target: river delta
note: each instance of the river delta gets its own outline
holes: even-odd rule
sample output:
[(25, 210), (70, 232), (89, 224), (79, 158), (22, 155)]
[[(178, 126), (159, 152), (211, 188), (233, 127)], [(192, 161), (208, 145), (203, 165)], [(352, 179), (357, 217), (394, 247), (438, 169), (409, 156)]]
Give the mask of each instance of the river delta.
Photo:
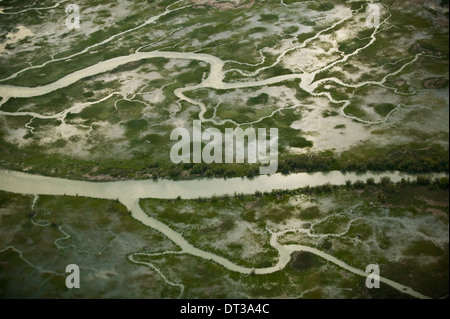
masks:
[[(370, 1), (116, 1), (77, 1), (81, 16), (80, 29), (67, 29), (64, 7), (73, 1), (20, 2), (4, 0), (0, 2), (0, 123), (0, 297), (104, 298), (448, 298), (448, 2), (424, 1), (408, 5), (400, 1), (382, 1), (376, 4), (380, 11), (377, 23), (367, 25)], [(171, 163), (169, 134), (177, 127), (191, 129), (194, 120), (206, 128), (278, 128), (279, 173), (258, 176), (258, 166), (247, 164)], [(81, 270), (81, 289), (68, 290), (64, 283), (66, 265), (77, 264)], [(381, 289), (368, 289), (365, 284), (367, 264), (379, 264)]]

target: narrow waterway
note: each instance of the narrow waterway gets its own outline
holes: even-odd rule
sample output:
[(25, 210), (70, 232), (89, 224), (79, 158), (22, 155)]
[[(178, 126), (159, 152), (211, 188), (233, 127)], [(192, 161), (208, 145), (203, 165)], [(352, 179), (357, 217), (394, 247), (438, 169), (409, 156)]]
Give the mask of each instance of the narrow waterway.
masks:
[[(172, 199), (180, 196), (187, 199), (191, 198), (217, 196), (228, 194), (239, 193), (250, 194), (256, 191), (270, 191), (276, 189), (294, 189), (306, 186), (316, 186), (329, 183), (333, 185), (343, 185), (347, 180), (354, 181), (372, 178), (378, 182), (383, 177), (389, 177), (393, 182), (397, 182), (404, 178), (415, 178), (415, 175), (397, 172), (354, 174), (335, 171), (328, 173), (306, 173), (294, 174), (286, 176), (279, 174), (268, 176), (264, 175), (251, 179), (244, 178), (222, 179), (209, 179), (189, 181), (171, 181), (167, 180), (153, 181), (148, 180), (136, 181), (96, 182), (78, 181), (34, 175), (16, 172), (0, 170), (0, 190), (22, 194), (57, 195), (85, 196), (86, 197), (106, 199), (118, 199), (131, 211), (132, 217), (144, 224), (162, 233), (180, 247), (182, 253), (188, 254), (216, 262), (229, 270), (245, 274), (269, 274), (283, 269), (290, 262), (292, 251), (308, 251), (354, 274), (361, 276), (367, 275), (364, 271), (353, 267), (330, 255), (311, 247), (300, 245), (281, 245), (278, 241), (279, 233), (272, 233), (270, 244), (279, 252), (279, 258), (277, 264), (271, 267), (254, 269), (237, 265), (225, 258), (199, 249), (190, 244), (181, 234), (175, 231), (165, 224), (147, 215), (139, 205), (139, 198), (155, 198)], [(418, 298), (428, 298), (406, 286), (385, 278), (380, 278), (380, 281), (402, 292)], [(429, 174), (430, 177), (446, 176), (444, 174)]]
[[(201, 197), (207, 198), (214, 196), (231, 195), (235, 193), (252, 194), (257, 191), (264, 192), (269, 192), (276, 189), (295, 189), (308, 186), (312, 187), (326, 184), (337, 185), (345, 185), (347, 180), (354, 182), (359, 180), (364, 181), (369, 178), (373, 178), (378, 183), (382, 177), (388, 177), (394, 182), (398, 182), (402, 179), (415, 179), (417, 175), (398, 172), (387, 172), (383, 173), (369, 172), (363, 174), (351, 173), (343, 173), (339, 171), (308, 173), (300, 173), (288, 175), (276, 174), (270, 175), (262, 175), (251, 179), (247, 178), (233, 178), (225, 179), (221, 178), (181, 181), (163, 180), (140, 180), (105, 182), (95, 182), (71, 180), (0, 170), (0, 190), (16, 193), (27, 194), (67, 195), (109, 199), (118, 199), (124, 203), (144, 198), (174, 199), (179, 196), (184, 199), (195, 199)], [(445, 174), (428, 174), (433, 178), (440, 176), (445, 176)]]
[[(289, 263), (293, 251), (308, 251), (354, 274), (365, 277), (367, 274), (362, 270), (355, 268), (332, 256), (314, 248), (301, 245), (282, 245), (277, 240), (282, 233), (272, 233), (270, 243), (279, 253), (278, 263), (272, 267), (256, 269), (248, 268), (237, 265), (223, 257), (198, 249), (184, 239), (182, 235), (159, 221), (147, 215), (139, 205), (139, 199), (146, 198), (174, 199), (180, 196), (185, 199), (229, 195), (236, 193), (251, 194), (257, 191), (269, 192), (275, 189), (295, 189), (307, 186), (313, 187), (329, 183), (333, 185), (344, 185), (348, 179), (353, 182), (373, 178), (378, 183), (382, 177), (388, 177), (394, 182), (409, 178), (414, 179), (416, 175), (395, 172), (355, 174), (335, 171), (327, 173), (302, 173), (285, 176), (278, 174), (267, 176), (259, 176), (253, 179), (242, 178), (222, 179), (208, 179), (188, 181), (149, 180), (139, 181), (98, 182), (78, 181), (0, 170), (0, 190), (21, 194), (82, 196), (102, 199), (119, 200), (132, 212), (132, 217), (144, 224), (161, 232), (180, 247), (180, 253), (188, 254), (213, 261), (232, 271), (244, 274), (269, 274), (283, 269)], [(188, 98), (183, 93), (201, 88), (232, 89), (267, 86), (289, 80), (301, 79), (300, 87), (314, 96), (323, 95), (333, 102), (344, 103), (341, 110), (342, 115), (367, 124), (373, 123), (346, 115), (344, 111), (347, 101), (334, 101), (329, 93), (313, 93), (320, 83), (333, 82), (346, 87), (360, 87), (368, 84), (382, 86), (389, 77), (398, 73), (418, 59), (419, 55), (396, 71), (389, 74), (379, 81), (363, 82), (356, 84), (347, 84), (335, 78), (330, 78), (314, 81), (317, 74), (347, 60), (352, 56), (371, 45), (377, 40), (376, 35), (387, 18), (376, 27), (370, 37), (371, 41), (365, 46), (318, 70), (308, 73), (292, 74), (273, 77), (268, 79), (229, 83), (224, 82), (224, 61), (212, 55), (186, 52), (166, 52), (160, 51), (140, 52), (103, 61), (67, 75), (52, 83), (36, 87), (24, 87), (9, 85), (0, 85), (1, 106), (11, 98), (26, 98), (44, 95), (69, 86), (84, 78), (108, 72), (122, 65), (132, 62), (159, 57), (171, 59), (185, 59), (202, 61), (210, 65), (210, 72), (199, 85), (177, 89), (173, 93), (180, 99), (201, 107), (200, 119), (204, 120), (203, 115), (207, 108), (201, 103)], [(28, 70), (39, 68), (53, 62), (66, 60), (87, 52), (91, 49), (107, 43), (123, 35), (155, 22), (161, 17), (174, 11), (181, 10), (190, 6), (171, 9), (169, 5), (164, 12), (150, 18), (142, 24), (112, 36), (68, 57), (50, 60), (41, 65), (28, 67), (0, 81), (9, 80)], [(260, 68), (248, 76), (253, 76), (279, 63), (288, 52), (305, 46), (322, 33), (352, 18), (354, 12), (299, 45), (288, 49), (279, 56), (273, 65)], [(410, 288), (385, 278), (380, 278), (382, 282), (402, 292), (418, 298), (428, 298)], [(36, 113), (18, 112), (13, 113), (0, 111), (4, 115), (44, 117)], [(161, 272), (153, 267), (170, 285), (179, 286), (167, 280)], [(443, 174), (430, 174), (429, 177), (446, 176)], [(62, 119), (68, 114), (69, 110), (62, 113)], [(48, 114), (48, 118), (55, 117)]]

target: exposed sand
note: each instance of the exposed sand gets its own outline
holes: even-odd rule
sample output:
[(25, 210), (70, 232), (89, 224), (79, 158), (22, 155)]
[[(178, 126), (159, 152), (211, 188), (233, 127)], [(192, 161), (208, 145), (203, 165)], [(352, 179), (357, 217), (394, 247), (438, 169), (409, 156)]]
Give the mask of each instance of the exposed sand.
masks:
[(21, 40), (25, 39), (26, 37), (33, 36), (34, 34), (31, 30), (24, 26), (20, 25), (19, 25), (16, 32), (10, 32), (6, 35), (7, 39), (4, 43), (0, 43), (0, 55), (8, 52), (8, 51), (5, 46), (16, 43)]

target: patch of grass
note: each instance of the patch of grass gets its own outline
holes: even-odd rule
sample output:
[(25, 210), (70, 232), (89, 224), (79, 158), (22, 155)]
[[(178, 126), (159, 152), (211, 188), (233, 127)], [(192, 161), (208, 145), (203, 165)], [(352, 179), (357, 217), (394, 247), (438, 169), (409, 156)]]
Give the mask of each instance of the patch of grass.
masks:
[(258, 96), (249, 98), (247, 101), (247, 105), (249, 106), (253, 106), (259, 104), (267, 104), (269, 99), (269, 95), (265, 93), (263, 93), (259, 95)]
[(295, 271), (302, 272), (312, 269), (312, 268), (316, 268), (320, 267), (326, 263), (319, 257), (309, 252), (307, 252), (301, 251), (303, 252), (298, 252), (294, 254), (292, 260), (290, 264), (291, 266)]
[(370, 105), (373, 106), (377, 114), (382, 115), (380, 116), (386, 117), (390, 112), (396, 108), (396, 105), (387, 103), (382, 103), (384, 104), (380, 104)]
[(279, 19), (278, 15), (274, 14), (261, 14), (261, 18), (258, 20), (262, 22), (272, 23), (277, 22)]
[(307, 221), (317, 219), (321, 217), (322, 215), (320, 210), (318, 206), (313, 206), (301, 210), (298, 216), (301, 220), (305, 220)]
[(368, 115), (367, 114), (362, 108), (354, 103), (353, 103), (349, 105), (345, 108), (345, 110), (346, 114), (354, 116), (360, 119), (366, 119)]
[(329, 11), (333, 9), (334, 8), (334, 4), (330, 2), (314, 2), (308, 5), (308, 9), (314, 10), (322, 12)]
[(303, 137), (298, 137), (293, 141), (289, 143), (290, 147), (301, 148), (313, 147), (313, 142), (309, 141)]
[(421, 255), (430, 256), (440, 256), (443, 254), (443, 250), (430, 241), (424, 240), (420, 240), (412, 242), (411, 242), (409, 246), (403, 251), (403, 254), (408, 255), (417, 256)]

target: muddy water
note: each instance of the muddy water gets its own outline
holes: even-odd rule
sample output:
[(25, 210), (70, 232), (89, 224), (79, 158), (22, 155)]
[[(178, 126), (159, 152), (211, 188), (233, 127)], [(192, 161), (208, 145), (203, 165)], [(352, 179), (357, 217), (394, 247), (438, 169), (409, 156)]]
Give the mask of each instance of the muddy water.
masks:
[[(330, 255), (311, 247), (300, 245), (282, 245), (278, 243), (278, 236), (283, 233), (272, 233), (270, 244), (279, 252), (279, 258), (277, 264), (273, 267), (254, 269), (237, 265), (223, 257), (198, 249), (184, 239), (182, 235), (163, 223), (147, 215), (139, 205), (139, 198), (175, 198), (180, 195), (184, 198), (208, 197), (214, 195), (232, 194), (235, 192), (249, 194), (257, 191), (269, 191), (275, 189), (293, 189), (309, 185), (314, 186), (329, 183), (335, 185), (344, 185), (346, 180), (356, 181), (373, 177), (377, 182), (384, 176), (390, 177), (395, 183), (403, 178), (413, 178), (413, 175), (396, 172), (382, 173), (367, 173), (360, 175), (352, 173), (346, 174), (336, 171), (328, 173), (304, 173), (285, 176), (278, 174), (270, 176), (260, 176), (253, 179), (218, 179), (187, 181), (136, 181), (96, 182), (76, 181), (0, 170), (0, 190), (23, 194), (70, 195), (76, 195), (94, 198), (113, 199), (118, 199), (131, 211), (132, 217), (146, 225), (161, 232), (180, 247), (182, 253), (188, 254), (213, 261), (232, 271), (244, 274), (268, 274), (284, 269), (289, 262), (293, 251), (307, 251), (327, 260), (352, 273), (361, 276), (367, 275), (364, 271), (353, 267)], [(385, 278), (380, 278), (380, 281), (402, 292), (418, 298), (428, 298), (410, 288)], [(443, 176), (443, 174), (433, 174), (429, 177)]]
[[(353, 181), (374, 178), (377, 182), (384, 176), (390, 177), (392, 181), (397, 182), (404, 178), (414, 178), (415, 176), (398, 172), (374, 173), (369, 172), (361, 175), (351, 173), (345, 174), (341, 172), (292, 174), (288, 176), (277, 174), (270, 176), (260, 176), (253, 179), (220, 179), (185, 181), (137, 181), (97, 182), (75, 181), (0, 170), (0, 190), (23, 194), (69, 195), (108, 199), (119, 199), (132, 213), (133, 218), (161, 232), (178, 245), (184, 253), (211, 260), (231, 270), (245, 274), (268, 274), (282, 269), (289, 263), (293, 251), (307, 251), (327, 260), (352, 273), (361, 276), (367, 275), (364, 271), (350, 266), (334, 257), (311, 247), (300, 245), (282, 245), (278, 243), (278, 233), (272, 234), (270, 244), (280, 253), (276, 266), (266, 268), (254, 269), (239, 266), (220, 256), (198, 249), (185, 240), (182, 235), (176, 232), (166, 225), (148, 216), (139, 205), (139, 198), (159, 198), (168, 199), (178, 197), (187, 198), (207, 197), (238, 193), (251, 194), (257, 191), (270, 191), (274, 189), (294, 189), (306, 186), (316, 186), (325, 184), (342, 185), (348, 180)], [(25, 98), (43, 95), (68, 86), (84, 78), (110, 71), (126, 63), (158, 57), (204, 61), (211, 66), (208, 77), (195, 87), (180, 89), (174, 92), (181, 99), (188, 100), (183, 93), (188, 90), (206, 87), (220, 89), (233, 89), (268, 85), (298, 78), (301, 82), (300, 87), (311, 93), (319, 83), (314, 81), (315, 76), (321, 69), (311, 73), (293, 74), (276, 77), (264, 80), (234, 83), (224, 83), (223, 60), (210, 55), (182, 52), (141, 52), (100, 62), (94, 65), (67, 75), (52, 83), (36, 87), (23, 87), (8, 85), (0, 85), (0, 96), (3, 97), (2, 104), (10, 98), (17, 97)], [(400, 291), (419, 298), (427, 297), (409, 288), (385, 278), (381, 278), (382, 282)], [(171, 10), (166, 10), (163, 14), (153, 17), (136, 29), (156, 21), (159, 16), (166, 14)], [(374, 32), (371, 42), (377, 40)], [(115, 36), (97, 45), (99, 45), (117, 37)], [(338, 83), (338, 79), (327, 79)], [(371, 83), (381, 85), (383, 81)], [(339, 61), (345, 61), (351, 54)], [(434, 174), (430, 177), (444, 176)]]
[[(27, 174), (23, 173), (0, 170), (0, 190), (23, 194), (76, 195), (96, 198), (113, 199), (118, 199), (124, 202), (133, 201), (142, 198), (176, 199), (179, 195), (184, 199), (194, 199), (200, 197), (208, 197), (226, 195), (231, 195), (235, 193), (252, 194), (257, 191), (264, 192), (269, 192), (275, 189), (294, 189), (309, 186), (313, 187), (329, 183), (333, 185), (344, 185), (347, 180), (354, 182), (358, 180), (364, 181), (368, 178), (373, 178), (377, 183), (383, 177), (389, 177), (394, 182), (398, 182), (403, 178), (415, 179), (415, 175), (398, 172), (392, 172), (378, 173), (370, 172), (362, 174), (350, 173), (343, 173), (338, 171), (326, 172), (292, 174), (287, 176), (280, 174), (258, 176), (253, 179), (243, 178), (190, 180), (191, 181), (149, 180), (121, 181), (111, 182), (98, 182), (78, 181)], [(444, 176), (444, 174), (429, 174), (430, 177)]]

